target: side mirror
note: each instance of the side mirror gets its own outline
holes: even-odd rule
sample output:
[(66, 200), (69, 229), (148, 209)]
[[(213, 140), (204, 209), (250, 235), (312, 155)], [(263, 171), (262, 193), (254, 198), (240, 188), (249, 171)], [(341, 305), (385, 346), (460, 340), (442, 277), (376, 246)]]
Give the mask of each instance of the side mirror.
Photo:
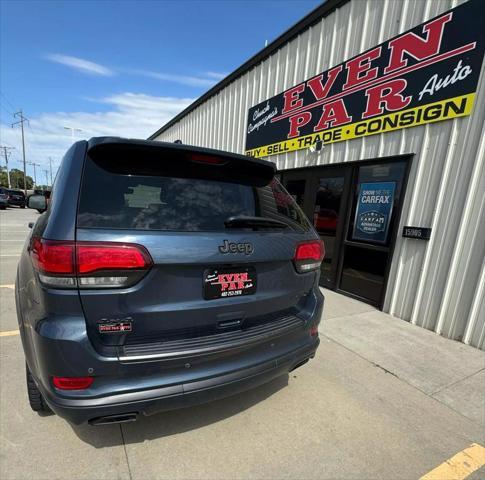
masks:
[(44, 195), (43, 195), (34, 194), (29, 197), (28, 198), (27, 204), (28, 208), (35, 209), (41, 212), (45, 211), (47, 208), (47, 203), (46, 199)]

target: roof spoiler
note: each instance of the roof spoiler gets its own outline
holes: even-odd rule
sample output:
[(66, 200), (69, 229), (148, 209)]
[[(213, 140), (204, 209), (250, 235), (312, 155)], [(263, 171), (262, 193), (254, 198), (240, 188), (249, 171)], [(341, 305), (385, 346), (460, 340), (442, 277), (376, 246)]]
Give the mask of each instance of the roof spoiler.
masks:
[(172, 143), (111, 137), (96, 137), (89, 140), (87, 152), (90, 158), (102, 168), (111, 172), (124, 175), (132, 174), (150, 176), (173, 176), (181, 178), (195, 178), (207, 180), (214, 180), (260, 187), (268, 185), (276, 174), (276, 166), (270, 162), (250, 157), (217, 150)]

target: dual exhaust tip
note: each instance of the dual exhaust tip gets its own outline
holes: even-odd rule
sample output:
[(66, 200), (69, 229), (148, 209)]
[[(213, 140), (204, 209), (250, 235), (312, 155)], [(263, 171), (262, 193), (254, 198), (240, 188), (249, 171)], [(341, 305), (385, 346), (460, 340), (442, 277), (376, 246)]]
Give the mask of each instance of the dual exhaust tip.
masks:
[(132, 413), (118, 414), (99, 417), (89, 420), (89, 425), (107, 425), (112, 424), (127, 423), (136, 421), (139, 413), (134, 412)]

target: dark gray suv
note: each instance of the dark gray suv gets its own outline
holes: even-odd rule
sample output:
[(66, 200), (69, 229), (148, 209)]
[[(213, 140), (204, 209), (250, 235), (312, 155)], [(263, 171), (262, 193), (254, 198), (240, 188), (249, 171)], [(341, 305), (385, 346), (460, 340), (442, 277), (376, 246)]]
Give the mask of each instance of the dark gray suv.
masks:
[(75, 143), (63, 158), (48, 205), (44, 196), (30, 196), (29, 208), (46, 209), (34, 225), (19, 262), (16, 283), (17, 314), (27, 367), (27, 387), (31, 406), (35, 411), (51, 410), (75, 424), (99, 424), (131, 421), (140, 416), (222, 398), (261, 384), (297, 368), (315, 355), (323, 300), (318, 284), (323, 244), (296, 203), (276, 179), (273, 163), (219, 151), (159, 142), (102, 137)]

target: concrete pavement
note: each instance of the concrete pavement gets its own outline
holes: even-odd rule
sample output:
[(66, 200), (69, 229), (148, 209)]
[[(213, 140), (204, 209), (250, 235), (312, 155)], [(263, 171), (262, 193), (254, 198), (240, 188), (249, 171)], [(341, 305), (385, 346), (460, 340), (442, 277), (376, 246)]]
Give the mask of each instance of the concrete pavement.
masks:
[[(289, 375), (241, 395), (191, 409), (165, 413), (120, 426), (73, 427), (56, 416), (39, 416), (30, 410), (26, 396), (23, 355), (18, 334), (0, 337), (0, 479), (81, 479), (196, 478), (219, 479), (237, 478), (392, 479), (418, 479), (473, 443), (485, 444), (483, 418), (484, 404), (482, 379), (485, 353), (443, 338), (377, 311), (368, 305), (325, 291), (327, 301), (320, 331), (322, 343), (315, 359)], [(10, 209), (0, 213), (0, 332), (16, 330), (13, 289), (16, 262), (28, 229), (26, 224), (39, 216), (35, 211)], [(483, 468), (468, 478), (480, 478), (485, 472)]]
[(322, 333), (332, 340), (426, 394), (449, 406), (459, 413), (480, 425), (485, 425), (485, 353), (462, 343), (450, 340), (379, 311), (370, 306), (343, 296), (331, 291), (324, 290), (327, 306)]

